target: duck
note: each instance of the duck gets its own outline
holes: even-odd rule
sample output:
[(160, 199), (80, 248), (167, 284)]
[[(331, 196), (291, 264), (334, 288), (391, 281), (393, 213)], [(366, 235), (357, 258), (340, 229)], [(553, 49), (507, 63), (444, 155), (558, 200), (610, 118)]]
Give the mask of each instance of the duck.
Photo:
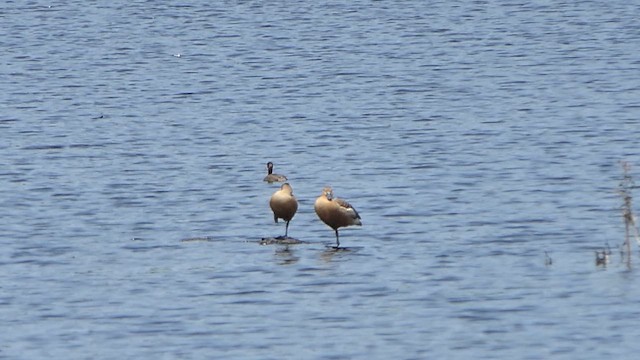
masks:
[(361, 217), (353, 206), (346, 201), (346, 200), (334, 197), (332, 187), (324, 187), (321, 194), (315, 201), (314, 208), (316, 213), (321, 220), (335, 231), (336, 239), (336, 249), (340, 248), (339, 234), (338, 229), (344, 227), (355, 225), (358, 226), (362, 226)]
[(284, 183), (278, 191), (274, 192), (270, 199), (269, 204), (272, 211), (273, 211), (275, 223), (278, 223), (278, 219), (282, 219), (286, 222), (285, 233), (285, 238), (288, 238), (288, 229), (289, 223), (296, 213), (298, 208), (298, 203), (293, 193), (292, 186), (288, 183)]
[(274, 174), (273, 171), (273, 163), (268, 161), (267, 166), (268, 173), (267, 176), (262, 180), (269, 183), (278, 182), (284, 182), (288, 180), (286, 176), (278, 174)]

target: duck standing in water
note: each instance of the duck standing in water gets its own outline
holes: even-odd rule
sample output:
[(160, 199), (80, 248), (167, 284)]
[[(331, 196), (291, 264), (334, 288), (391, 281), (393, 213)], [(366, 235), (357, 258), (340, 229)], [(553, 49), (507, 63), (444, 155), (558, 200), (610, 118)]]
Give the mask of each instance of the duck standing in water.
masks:
[(288, 238), (288, 229), (289, 223), (296, 213), (298, 207), (298, 203), (295, 197), (294, 197), (292, 188), (289, 183), (284, 183), (278, 191), (277, 191), (271, 196), (269, 204), (274, 214), (274, 220), (277, 224), (279, 218), (286, 221), (285, 238)]
[(269, 183), (278, 182), (283, 182), (287, 181), (287, 177), (283, 175), (273, 173), (273, 163), (268, 161), (267, 166), (268, 173), (267, 176), (262, 180)]
[(315, 212), (321, 220), (335, 231), (336, 239), (336, 249), (340, 247), (338, 228), (354, 225), (362, 226), (361, 218), (355, 208), (346, 201), (339, 198), (334, 198), (332, 188), (330, 187), (326, 187), (322, 190), (322, 194), (316, 200), (314, 206)]

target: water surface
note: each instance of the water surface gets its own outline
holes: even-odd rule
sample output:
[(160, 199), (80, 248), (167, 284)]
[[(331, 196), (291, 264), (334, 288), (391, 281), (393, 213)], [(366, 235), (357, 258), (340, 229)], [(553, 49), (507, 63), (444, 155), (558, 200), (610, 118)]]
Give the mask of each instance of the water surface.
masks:
[[(137, 1), (7, 2), (0, 6), (0, 135), (0, 265), (0, 317), (6, 329), (0, 337), (0, 358), (145, 358), (358, 359), (491, 358), (570, 359), (631, 358), (638, 350), (638, 247), (629, 270), (617, 253), (624, 236), (617, 186), (622, 177), (621, 160), (640, 165), (638, 121), (640, 95), (638, 5), (632, 2), (484, 2), (438, 1), (210, 2), (190, 0), (177, 4)], [(289, 229), (290, 235), (309, 243), (290, 247), (258, 245), (261, 238), (282, 235), (285, 225), (273, 223), (267, 199), (278, 187), (262, 182), (267, 160), (288, 177), (301, 206)], [(341, 242), (349, 251), (332, 252), (333, 231), (317, 220), (312, 203), (326, 184), (357, 208), (365, 226), (341, 231)], [(593, 252), (610, 243), (613, 261), (606, 267), (596, 267)], [(554, 262), (545, 266), (545, 251)]]

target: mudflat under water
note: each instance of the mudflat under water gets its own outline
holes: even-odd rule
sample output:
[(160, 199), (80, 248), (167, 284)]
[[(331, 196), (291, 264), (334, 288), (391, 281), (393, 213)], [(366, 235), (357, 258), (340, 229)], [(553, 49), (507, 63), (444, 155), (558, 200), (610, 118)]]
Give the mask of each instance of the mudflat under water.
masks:
[[(617, 252), (625, 234), (616, 189), (622, 177), (621, 160), (640, 165), (640, 29), (637, 24), (638, 4), (625, 1), (594, 2), (372, 1), (268, 2), (189, 0), (172, 4), (144, 1), (9, 1), (0, 5), (0, 300), (0, 358), (89, 358), (406, 359), (561, 358), (572, 359), (633, 358), (638, 352), (640, 291), (638, 247), (628, 268)], [(284, 234), (284, 224), (274, 224), (267, 199), (279, 186), (262, 182), (269, 159), (287, 176), (301, 205), (289, 228), (290, 235), (307, 243), (293, 246), (259, 245), (260, 239)], [(317, 219), (312, 203), (326, 184), (357, 208), (365, 225), (340, 231), (345, 251), (333, 251), (334, 232)], [(607, 267), (595, 265), (594, 252), (609, 243), (614, 252)]]

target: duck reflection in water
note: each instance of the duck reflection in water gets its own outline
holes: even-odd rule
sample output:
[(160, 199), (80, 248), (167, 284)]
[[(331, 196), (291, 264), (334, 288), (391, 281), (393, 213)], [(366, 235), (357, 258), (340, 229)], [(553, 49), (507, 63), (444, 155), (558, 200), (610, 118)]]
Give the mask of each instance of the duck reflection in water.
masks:
[(294, 251), (287, 245), (283, 248), (277, 249), (276, 248), (275, 255), (279, 265), (289, 265), (294, 264), (298, 262), (300, 258), (299, 257), (295, 255)]

